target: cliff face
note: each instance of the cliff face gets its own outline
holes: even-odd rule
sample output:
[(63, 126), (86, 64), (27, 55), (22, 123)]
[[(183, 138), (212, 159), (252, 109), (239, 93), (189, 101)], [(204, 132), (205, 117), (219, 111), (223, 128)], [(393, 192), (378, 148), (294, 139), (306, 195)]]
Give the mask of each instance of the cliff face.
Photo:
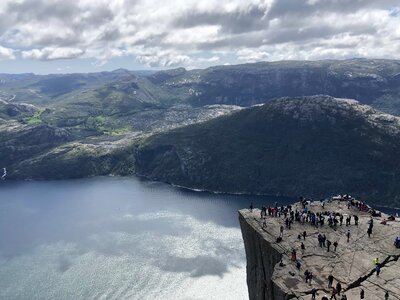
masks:
[(275, 248), (270, 241), (267, 240), (253, 228), (249, 219), (246, 220), (244, 216), (245, 212), (242, 211), (239, 215), (239, 219), (246, 252), (247, 262), (247, 282), (250, 299), (258, 300), (269, 299), (288, 299), (286, 293), (273, 283), (272, 278), (275, 266), (281, 259), (283, 254), (281, 249)]
[[(346, 202), (334, 201), (321, 208), (319, 202), (307, 207), (313, 212), (336, 212), (344, 215), (343, 225), (334, 227), (328, 225), (325, 217), (325, 225), (316, 228), (308, 223), (302, 224), (296, 220), (290, 229), (284, 229), (282, 242), (277, 243), (276, 239), (279, 235), (281, 225), (285, 226), (283, 218), (277, 217), (267, 217), (267, 225), (263, 229), (259, 210), (255, 209), (251, 212), (247, 209), (239, 210), (239, 219), (246, 251), (247, 265), (247, 281), (250, 300), (278, 300), (293, 299), (311, 300), (311, 289), (316, 288), (318, 300), (327, 295), (329, 299), (332, 291), (328, 286), (328, 276), (333, 275), (333, 286), (340, 282), (342, 289), (339, 300), (344, 293), (348, 299), (359, 299), (361, 290), (365, 292), (365, 299), (383, 299), (387, 290), (391, 299), (400, 299), (400, 250), (393, 245), (394, 238), (399, 235), (400, 225), (400, 218), (390, 222), (385, 214), (380, 217), (374, 217), (371, 237), (367, 236), (368, 223), (371, 219), (370, 214), (359, 210), (352, 207), (348, 208)], [(326, 235), (327, 241), (331, 241), (330, 251), (325, 247), (320, 247), (317, 238), (318, 234)], [(295, 248), (297, 252), (297, 261), (302, 265), (297, 269), (295, 262), (291, 260), (291, 252)], [(311, 271), (314, 275), (311, 283), (306, 283), (304, 274), (306, 270)], [(378, 257), (381, 272), (377, 276), (374, 261)], [(301, 204), (297, 203), (292, 206), (294, 211), (302, 211)], [(352, 216), (351, 226), (345, 226), (346, 216)], [(359, 217), (358, 226), (354, 221), (354, 214)], [(297, 238), (306, 230), (306, 238)], [(349, 229), (352, 234), (347, 242), (347, 233)], [(302, 242), (305, 246), (305, 251), (299, 250)], [(333, 249), (333, 242), (338, 242), (337, 249)]]

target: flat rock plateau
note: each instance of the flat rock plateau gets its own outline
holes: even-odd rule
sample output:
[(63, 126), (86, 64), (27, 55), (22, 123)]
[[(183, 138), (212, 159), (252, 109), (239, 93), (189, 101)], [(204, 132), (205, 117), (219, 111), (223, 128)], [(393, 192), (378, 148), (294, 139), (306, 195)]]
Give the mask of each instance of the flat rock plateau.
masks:
[[(331, 290), (328, 286), (328, 277), (331, 273), (334, 277), (333, 286), (340, 282), (342, 286), (342, 293), (336, 299), (341, 299), (342, 294), (346, 294), (347, 299), (360, 299), (360, 292), (362, 288), (365, 292), (365, 299), (384, 299), (385, 292), (389, 291), (389, 299), (400, 299), (400, 250), (394, 246), (394, 239), (400, 235), (400, 220), (388, 221), (389, 215), (383, 214), (379, 217), (373, 217), (373, 229), (370, 239), (367, 233), (371, 214), (347, 205), (347, 201), (335, 201), (326, 202), (324, 209), (319, 201), (308, 204), (307, 208), (313, 213), (332, 212), (343, 214), (344, 218), (343, 225), (329, 226), (326, 217), (324, 225), (317, 228), (309, 223), (294, 221), (290, 229), (286, 229), (284, 217), (266, 217), (266, 227), (260, 217), (261, 209), (243, 209), (238, 212), (246, 251), (247, 263), (247, 280), (250, 299), (311, 299), (311, 291), (314, 287), (317, 291), (316, 299), (320, 299), (326, 294), (330, 300)], [(332, 242), (329, 253), (326, 247), (319, 247), (318, 234), (326, 235), (327, 239)], [(305, 270), (311, 271), (314, 276), (311, 284), (305, 282)], [(293, 249), (297, 250), (297, 260), (302, 264), (298, 270), (295, 262), (291, 259)], [(374, 259), (378, 257), (381, 269), (380, 276), (376, 275)], [(292, 204), (292, 210), (303, 212), (302, 202)], [(280, 226), (284, 227), (282, 241), (278, 243), (277, 238), (280, 234)], [(348, 214), (352, 216), (351, 225), (346, 227), (346, 218)], [(358, 226), (354, 223), (354, 214), (359, 217)], [(299, 239), (298, 235), (307, 232), (306, 238)], [(300, 248), (302, 241), (306, 247), (303, 254)], [(333, 245), (335, 241), (339, 242), (335, 252)], [(346, 236), (350, 229), (350, 238), (348, 243)], [(386, 220), (386, 224), (381, 223)]]

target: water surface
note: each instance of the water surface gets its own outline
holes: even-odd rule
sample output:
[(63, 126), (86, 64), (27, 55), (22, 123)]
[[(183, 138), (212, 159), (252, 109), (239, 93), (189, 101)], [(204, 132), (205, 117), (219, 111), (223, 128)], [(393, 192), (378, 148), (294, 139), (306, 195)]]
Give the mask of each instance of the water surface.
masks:
[(143, 181), (133, 178), (107, 178), (41, 182), (5, 182), (0, 185), (0, 299), (248, 299), (245, 272), (245, 254), (237, 217), (237, 210), (248, 206), (251, 201), (257, 206), (290, 201), (282, 198), (218, 195), (183, 190), (159, 183)]

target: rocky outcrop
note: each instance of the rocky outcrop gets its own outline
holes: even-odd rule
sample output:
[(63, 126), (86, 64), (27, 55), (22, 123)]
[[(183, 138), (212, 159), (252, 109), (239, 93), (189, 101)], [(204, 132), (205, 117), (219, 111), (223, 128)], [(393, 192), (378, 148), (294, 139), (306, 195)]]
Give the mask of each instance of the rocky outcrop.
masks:
[[(355, 227), (353, 219), (350, 226), (340, 225), (334, 228), (327, 225), (317, 228), (307, 223), (303, 225), (299, 222), (295, 222), (290, 230), (285, 229), (282, 242), (277, 243), (276, 239), (279, 235), (280, 225), (284, 226), (283, 218), (277, 217), (267, 217), (267, 227), (262, 228), (262, 222), (260, 218), (260, 210), (255, 209), (251, 212), (247, 209), (239, 210), (239, 219), (245, 246), (247, 262), (247, 281), (250, 300), (311, 299), (311, 291), (314, 287), (318, 293), (317, 300), (326, 294), (330, 299), (331, 289), (327, 287), (328, 277), (331, 273), (334, 278), (334, 287), (339, 281), (348, 300), (358, 299), (362, 288), (365, 293), (365, 299), (384, 299), (384, 295), (387, 290), (391, 299), (400, 299), (400, 250), (394, 247), (393, 240), (399, 234), (400, 226), (400, 220), (388, 221), (388, 214), (373, 218), (374, 225), (371, 237), (367, 235), (368, 222), (371, 214), (359, 210), (352, 207), (348, 210), (346, 202), (334, 201), (329, 203), (322, 209), (319, 202), (308, 207), (314, 212), (333, 211), (343, 214), (345, 219), (348, 215), (357, 215), (359, 219), (359, 225)], [(319, 247), (317, 236), (324, 233), (328, 240), (339, 244), (335, 252), (331, 246), (329, 253), (326, 247)], [(291, 249), (297, 249), (297, 259), (301, 264), (299, 271), (291, 259)], [(312, 271), (314, 276), (311, 284), (305, 282), (304, 270)], [(374, 258), (379, 258), (381, 273), (377, 276), (373, 262)], [(304, 231), (308, 232), (305, 240), (297, 238)], [(300, 203), (296, 203), (292, 209), (301, 211)], [(352, 234), (348, 243), (346, 234), (349, 229)], [(299, 248), (302, 241), (305, 246), (304, 254)], [(387, 224), (380, 224), (385, 220)]]

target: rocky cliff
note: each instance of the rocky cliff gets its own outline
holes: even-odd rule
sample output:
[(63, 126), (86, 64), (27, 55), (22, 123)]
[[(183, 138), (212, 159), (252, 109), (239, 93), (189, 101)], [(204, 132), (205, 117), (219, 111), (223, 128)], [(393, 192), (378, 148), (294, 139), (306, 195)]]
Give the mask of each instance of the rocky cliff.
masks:
[[(384, 214), (380, 217), (374, 217), (372, 236), (368, 238), (367, 231), (371, 215), (352, 207), (348, 208), (346, 202), (334, 201), (327, 204), (323, 210), (319, 203), (307, 207), (313, 212), (337, 212), (345, 217), (357, 215), (359, 219), (358, 226), (354, 225), (354, 216), (350, 226), (346, 226), (344, 221), (342, 226), (331, 227), (326, 224), (317, 228), (307, 223), (303, 224), (295, 221), (290, 230), (285, 228), (282, 242), (277, 243), (276, 239), (279, 235), (281, 225), (285, 226), (283, 218), (277, 217), (267, 217), (267, 225), (263, 228), (259, 210), (255, 209), (251, 212), (247, 209), (239, 210), (239, 219), (245, 246), (247, 262), (247, 281), (250, 300), (305, 299), (311, 299), (311, 291), (314, 287), (317, 292), (317, 299), (321, 299), (326, 293), (330, 299), (331, 290), (328, 286), (328, 276), (332, 274), (334, 287), (339, 281), (342, 286), (342, 292), (338, 299), (344, 294), (351, 300), (360, 298), (361, 288), (365, 293), (365, 299), (384, 299), (384, 295), (387, 290), (391, 299), (400, 299), (400, 250), (393, 245), (394, 238), (399, 234), (400, 224), (399, 220), (387, 221), (388, 216)], [(326, 234), (327, 240), (332, 242), (329, 253), (326, 247), (320, 247), (316, 236)], [(291, 253), (293, 249), (297, 249), (297, 259), (301, 266), (298, 270), (295, 262), (291, 260)], [(311, 283), (306, 283), (304, 274), (305, 270), (311, 271), (314, 275)], [(378, 258), (381, 272), (378, 277), (373, 262), (374, 258)], [(302, 211), (301, 203), (295, 203), (293, 210)], [(307, 234), (305, 240), (297, 238), (304, 230)], [(305, 246), (304, 253), (299, 249), (302, 242)], [(348, 243), (346, 236), (348, 229), (351, 233)], [(338, 244), (335, 252), (333, 244), (336, 240)], [(386, 224), (381, 223), (386, 220)]]

